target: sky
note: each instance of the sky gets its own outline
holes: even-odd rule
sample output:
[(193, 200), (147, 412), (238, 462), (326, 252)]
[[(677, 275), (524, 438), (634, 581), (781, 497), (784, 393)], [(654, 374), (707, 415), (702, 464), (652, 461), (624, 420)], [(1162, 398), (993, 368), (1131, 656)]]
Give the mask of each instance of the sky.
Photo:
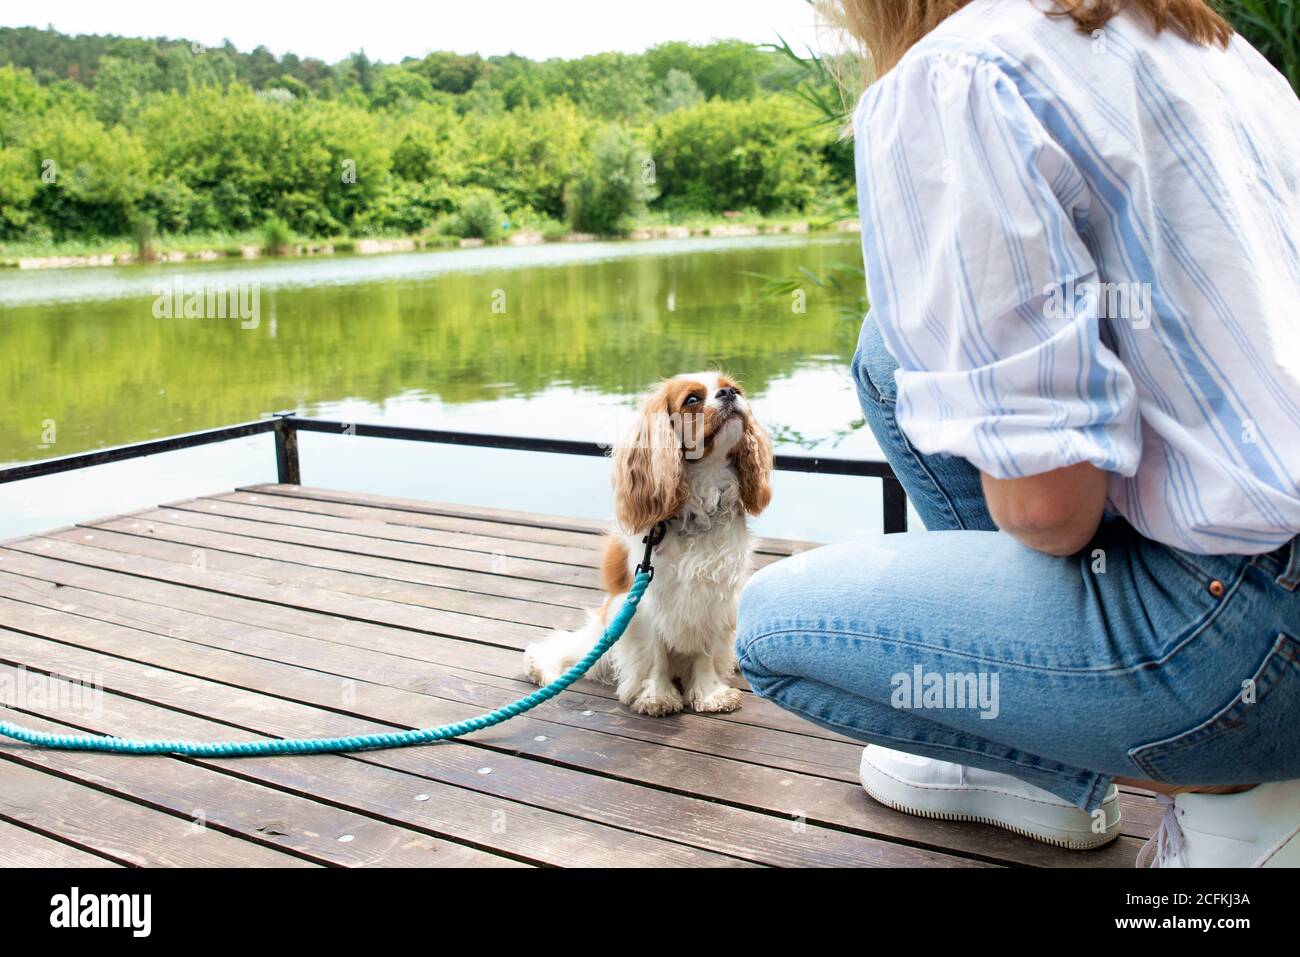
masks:
[(815, 42), (812, 8), (803, 0), (472, 0), (464, 3), (444, 0), (317, 0), (311, 3), (273, 0), (44, 0), (39, 3), (10, 2), (0, 5), (0, 26), (52, 26), (61, 32), (178, 37), (215, 47), (228, 38), (243, 52), (263, 44), (278, 56), (288, 51), (333, 62), (362, 47), (371, 59), (392, 62), (438, 49), (486, 55), (517, 53), (534, 59), (569, 58), (605, 51), (638, 52), (669, 39), (704, 43), (715, 38), (736, 38), (761, 43), (773, 41), (778, 33), (800, 48)]

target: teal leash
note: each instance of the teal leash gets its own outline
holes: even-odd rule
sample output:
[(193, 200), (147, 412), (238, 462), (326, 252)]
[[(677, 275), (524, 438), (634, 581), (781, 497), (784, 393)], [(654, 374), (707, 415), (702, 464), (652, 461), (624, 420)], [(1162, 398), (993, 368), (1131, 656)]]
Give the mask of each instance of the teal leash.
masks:
[(585, 675), (601, 656), (621, 638), (635, 614), (639, 602), (654, 574), (650, 559), (652, 550), (663, 538), (666, 526), (661, 522), (643, 541), (646, 545), (644, 561), (638, 565), (633, 583), (618, 613), (606, 628), (601, 638), (585, 656), (558, 678), (526, 696), (493, 711), (456, 723), (430, 728), (332, 738), (274, 739), (257, 741), (200, 743), (162, 740), (137, 740), (107, 736), (46, 733), (0, 720), (0, 736), (48, 749), (143, 755), (165, 754), (201, 758), (242, 757), (354, 752), (406, 747), (453, 739), (494, 726), (528, 711), (556, 696)]

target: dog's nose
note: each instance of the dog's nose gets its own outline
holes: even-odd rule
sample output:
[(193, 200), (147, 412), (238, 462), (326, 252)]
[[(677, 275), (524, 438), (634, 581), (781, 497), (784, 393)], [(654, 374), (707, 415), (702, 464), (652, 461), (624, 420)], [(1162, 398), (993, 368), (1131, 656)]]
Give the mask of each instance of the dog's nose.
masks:
[(738, 389), (731, 387), (726, 387), (718, 390), (715, 395), (715, 398), (722, 400), (734, 400), (738, 394)]

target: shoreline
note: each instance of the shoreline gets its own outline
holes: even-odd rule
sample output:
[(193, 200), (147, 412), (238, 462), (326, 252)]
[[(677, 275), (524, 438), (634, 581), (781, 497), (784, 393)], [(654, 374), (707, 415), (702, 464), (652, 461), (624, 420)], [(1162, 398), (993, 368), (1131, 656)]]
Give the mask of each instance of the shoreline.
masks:
[[(276, 252), (270, 252), (260, 245), (252, 244), (221, 248), (160, 250), (145, 263), (173, 263), (227, 259), (290, 258), (337, 255), (367, 255), (480, 247), (488, 245), (483, 239), (461, 239), (451, 243), (446, 236), (431, 235), (388, 238), (351, 238), (300, 242)], [(640, 241), (702, 237), (730, 237), (828, 232), (857, 232), (860, 224), (854, 219), (844, 219), (816, 225), (807, 220), (777, 221), (754, 223), (717, 222), (698, 226), (647, 226), (634, 228), (622, 235), (601, 235), (575, 232), (556, 237), (546, 237), (540, 232), (520, 230), (491, 245), (536, 245), (544, 243), (572, 243), (602, 241)], [(0, 255), (0, 269), (28, 270), (132, 265), (141, 262), (136, 252), (61, 255)]]

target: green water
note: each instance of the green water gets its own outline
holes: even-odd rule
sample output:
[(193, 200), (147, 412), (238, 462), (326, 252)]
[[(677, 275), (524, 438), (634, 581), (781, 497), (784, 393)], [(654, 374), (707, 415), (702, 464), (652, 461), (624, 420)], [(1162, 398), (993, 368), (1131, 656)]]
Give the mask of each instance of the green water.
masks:
[[(547, 245), (362, 257), (101, 268), (4, 274), (0, 279), (0, 462), (24, 461), (252, 419), (282, 408), (351, 421), (376, 421), (606, 441), (619, 431), (636, 396), (661, 376), (718, 365), (737, 374), (781, 447), (875, 458), (878, 450), (862, 426), (847, 373), (858, 324), (843, 313), (854, 294), (810, 288), (802, 312), (792, 299), (764, 300), (751, 273), (783, 276), (860, 258), (856, 236)], [(548, 511), (595, 515), (605, 509), (603, 462), (563, 463), (512, 454), (504, 477), (492, 458), (389, 443), (322, 437), (326, 445), (304, 441), (304, 483), (509, 505), (525, 498)], [(270, 454), (257, 439), (199, 453), (177, 453), (146, 468), (134, 463), (0, 488), (0, 532), (26, 531), (216, 489), (225, 482), (271, 480)], [(160, 293), (182, 305), (194, 290), (223, 292), (232, 306), (256, 304), (241, 317), (165, 316)], [(836, 480), (822, 479), (786, 504), (781, 530), (791, 533), (814, 524), (807, 512)], [(538, 476), (521, 491), (520, 474)]]

